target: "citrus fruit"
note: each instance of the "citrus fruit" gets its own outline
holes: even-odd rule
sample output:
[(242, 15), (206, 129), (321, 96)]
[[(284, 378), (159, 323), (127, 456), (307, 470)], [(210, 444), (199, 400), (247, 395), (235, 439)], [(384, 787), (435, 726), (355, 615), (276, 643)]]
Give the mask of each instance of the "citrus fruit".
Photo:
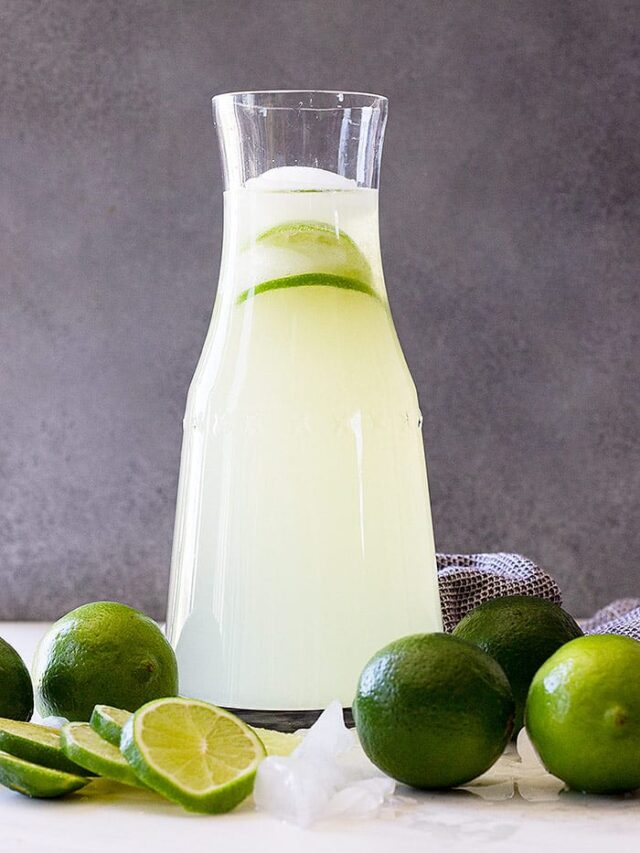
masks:
[(528, 696), (525, 715), (527, 732), (542, 761), (549, 772), (563, 780), (573, 789), (596, 793), (611, 793), (629, 791), (640, 787), (640, 641), (617, 635), (592, 635), (575, 639), (561, 648), (543, 664), (533, 679)]
[(356, 279), (325, 273), (308, 273), (297, 275), (287, 276), (262, 282), (253, 288), (243, 291), (238, 297), (237, 302), (242, 303), (250, 297), (272, 290), (287, 288), (309, 286), (328, 286), (357, 291), (373, 296), (377, 296), (372, 287)]
[(371, 284), (372, 276), (369, 262), (349, 235), (333, 224), (317, 221), (294, 220), (282, 223), (261, 233), (255, 240), (244, 248), (241, 261), (246, 267), (243, 273), (253, 283), (236, 299), (240, 304), (248, 298), (275, 289), (306, 286), (328, 286), (359, 291), (373, 296), (377, 294)]
[(106, 704), (133, 711), (146, 702), (157, 697), (175, 695), (178, 689), (177, 666), (174, 652), (155, 622), (136, 609), (114, 602), (95, 602), (78, 607), (53, 624), (39, 645), (34, 662), (34, 678), (36, 685), (36, 705), (41, 716), (56, 715), (75, 721), (88, 721), (96, 704)]
[(464, 617), (452, 633), (473, 643), (496, 659), (509, 679), (516, 705), (513, 737), (522, 729), (525, 703), (530, 683), (536, 671), (559, 647), (584, 633), (573, 618), (557, 604), (532, 596), (517, 595), (493, 599), (479, 606)]
[(40, 766), (4, 752), (0, 752), (0, 784), (27, 796), (35, 798), (54, 798), (68, 794), (87, 785), (90, 780), (84, 777)]
[(289, 756), (302, 742), (303, 738), (300, 734), (282, 732), (261, 728), (253, 727), (253, 729), (258, 736), (264, 747), (268, 756)]
[(115, 746), (119, 746), (123, 726), (131, 716), (131, 712), (105, 705), (96, 705), (90, 717), (90, 726), (104, 739)]
[(393, 778), (417, 788), (442, 788), (460, 785), (482, 774), (497, 760), (509, 739), (513, 725), (514, 701), (507, 678), (495, 660), (475, 646), (459, 638), (439, 633), (412, 635), (393, 642), (378, 652), (366, 665), (360, 677), (353, 709), (358, 733), (364, 750), (372, 762)]
[(23, 760), (68, 773), (80, 775), (88, 775), (85, 769), (68, 758), (64, 753), (62, 748), (59, 730), (32, 723), (5, 719), (0, 719), (0, 749)]
[(140, 782), (122, 754), (118, 747), (103, 739), (89, 724), (80, 722), (72, 722), (63, 727), (61, 733), (61, 742), (64, 753), (70, 759), (93, 773), (128, 785), (140, 787)]
[[(92, 728), (104, 739), (119, 747), (122, 729), (125, 724), (132, 715), (130, 712), (98, 704), (94, 709), (90, 721)], [(302, 741), (302, 736), (294, 733), (288, 733), (256, 727), (252, 727), (258, 736), (265, 748), (267, 755), (289, 756)]]
[(371, 270), (367, 259), (350, 236), (334, 224), (318, 221), (295, 220), (281, 223), (263, 232), (256, 238), (258, 246), (284, 250), (289, 256), (294, 252), (319, 271), (331, 272), (369, 282), (371, 277)]
[(151, 702), (139, 709), (125, 725), (122, 732), (121, 751), (140, 779), (149, 787), (188, 810), (209, 813), (219, 813), (231, 810), (251, 793), (258, 764), (265, 756), (265, 749), (254, 731), (231, 713), (202, 701), (179, 698), (167, 698)]
[(27, 721), (32, 717), (34, 700), (32, 682), (28, 671), (22, 659), (15, 649), (0, 637), (0, 716), (16, 720)]

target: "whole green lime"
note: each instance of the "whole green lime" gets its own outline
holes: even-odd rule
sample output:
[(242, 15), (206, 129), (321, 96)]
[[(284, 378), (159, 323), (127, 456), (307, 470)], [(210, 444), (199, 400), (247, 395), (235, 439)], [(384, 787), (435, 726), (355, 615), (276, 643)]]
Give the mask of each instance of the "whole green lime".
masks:
[(360, 677), (353, 708), (358, 733), (364, 750), (372, 762), (386, 773), (399, 781), (418, 788), (442, 788), (460, 785), (482, 774), (497, 760), (509, 739), (513, 725), (514, 701), (508, 680), (496, 661), (471, 643), (445, 634), (435, 633), (408, 636), (390, 644), (378, 652), (366, 665)]
[(576, 639), (565, 645), (546, 661), (536, 674), (529, 690), (525, 715), (528, 734), (546, 768), (574, 789), (594, 793), (612, 793), (629, 791), (640, 787), (640, 641), (617, 635), (592, 635)]
[(517, 595), (493, 599), (481, 605), (465, 616), (453, 631), (454, 635), (470, 641), (492, 656), (500, 665), (509, 679), (516, 704), (516, 711), (513, 736), (517, 735), (523, 724), (524, 710), (529, 686), (537, 670), (559, 647), (577, 637), (582, 636), (583, 632), (573, 618), (557, 604), (532, 596)]
[(33, 712), (34, 700), (33, 688), (29, 672), (18, 652), (8, 643), (0, 637), (0, 717), (22, 721), (30, 720)]
[(34, 661), (34, 679), (36, 686), (36, 707), (40, 714), (62, 716), (74, 721), (88, 721), (96, 704), (104, 704), (134, 712), (149, 700), (178, 694), (178, 678), (175, 654), (156, 623), (138, 610), (116, 602), (96, 602), (81, 606), (64, 616), (54, 624), (40, 642)]

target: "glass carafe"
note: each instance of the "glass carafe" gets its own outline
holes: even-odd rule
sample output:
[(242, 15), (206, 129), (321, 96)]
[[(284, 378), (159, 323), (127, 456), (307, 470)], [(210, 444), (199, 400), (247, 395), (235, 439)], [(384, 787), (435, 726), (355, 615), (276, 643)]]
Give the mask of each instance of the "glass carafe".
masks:
[(395, 331), (384, 283), (378, 232), (378, 181), (387, 99), (359, 93), (286, 91), (225, 94), (214, 98), (214, 115), (224, 164), (224, 234), (219, 282), (210, 329), (188, 394), (178, 495), (167, 628), (178, 657), (182, 693), (233, 709), (249, 721), (295, 727), (309, 723), (335, 697), (349, 708), (361, 669), (372, 654), (391, 640), (410, 633), (442, 630), (420, 412), (416, 392)]

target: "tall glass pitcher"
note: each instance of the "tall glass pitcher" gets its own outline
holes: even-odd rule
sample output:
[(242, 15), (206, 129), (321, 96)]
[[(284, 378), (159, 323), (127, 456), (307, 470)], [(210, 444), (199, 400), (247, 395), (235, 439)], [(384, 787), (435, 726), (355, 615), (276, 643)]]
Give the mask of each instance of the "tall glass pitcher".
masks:
[(378, 176), (386, 113), (386, 98), (358, 93), (286, 91), (224, 94), (213, 100), (225, 175), (223, 247), (219, 283), (210, 330), (188, 394), (179, 486), (167, 628), (179, 660), (182, 693), (239, 711), (248, 721), (264, 720), (264, 712), (288, 711), (291, 725), (302, 725), (335, 697), (350, 707), (360, 670), (377, 648), (402, 635), (442, 629), (418, 398), (391, 319), (382, 270), (378, 230)]

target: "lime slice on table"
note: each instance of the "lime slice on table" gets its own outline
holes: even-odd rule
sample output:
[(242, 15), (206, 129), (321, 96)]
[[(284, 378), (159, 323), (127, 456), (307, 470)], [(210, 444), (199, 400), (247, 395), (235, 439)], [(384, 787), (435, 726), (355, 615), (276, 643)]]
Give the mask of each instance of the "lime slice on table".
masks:
[(97, 732), (100, 737), (119, 748), (122, 728), (127, 721), (132, 715), (131, 712), (105, 705), (96, 705), (92, 713), (90, 720), (91, 727)]
[(90, 775), (87, 770), (77, 764), (66, 756), (62, 749), (60, 731), (46, 726), (0, 718), (0, 749), (10, 754), (26, 761), (35, 763), (44, 767), (68, 773), (82, 775)]
[(261, 270), (271, 270), (272, 274), (268, 279), (258, 282), (241, 293), (237, 300), (240, 304), (248, 298), (270, 290), (304, 286), (329, 286), (358, 291), (373, 296), (377, 295), (371, 284), (372, 275), (369, 263), (354, 241), (344, 232), (327, 223), (322, 222), (297, 220), (280, 224), (260, 234), (247, 250), (253, 253), (253, 266)]
[(104, 739), (87, 723), (72, 722), (64, 726), (61, 733), (61, 739), (63, 750), (67, 756), (81, 766), (100, 776), (132, 786), (144, 787), (118, 748)]
[(302, 735), (282, 732), (260, 728), (254, 728), (255, 733), (257, 734), (265, 748), (266, 752), (268, 756), (289, 756), (303, 740)]
[(140, 708), (124, 726), (121, 741), (121, 750), (139, 778), (149, 787), (188, 810), (207, 813), (221, 813), (231, 810), (252, 792), (257, 766), (265, 756), (264, 746), (254, 731), (231, 713), (202, 701), (177, 697), (155, 700)]
[[(91, 727), (104, 739), (117, 746), (120, 742), (122, 729), (132, 714), (131, 712), (104, 705), (96, 705), (90, 721)], [(258, 736), (265, 748), (267, 755), (288, 756), (302, 741), (302, 736), (298, 734), (286, 733), (262, 728), (252, 727)]]
[(24, 795), (35, 798), (52, 798), (64, 796), (87, 785), (90, 780), (84, 777), (45, 767), (39, 765), (0, 751), (0, 784)]

